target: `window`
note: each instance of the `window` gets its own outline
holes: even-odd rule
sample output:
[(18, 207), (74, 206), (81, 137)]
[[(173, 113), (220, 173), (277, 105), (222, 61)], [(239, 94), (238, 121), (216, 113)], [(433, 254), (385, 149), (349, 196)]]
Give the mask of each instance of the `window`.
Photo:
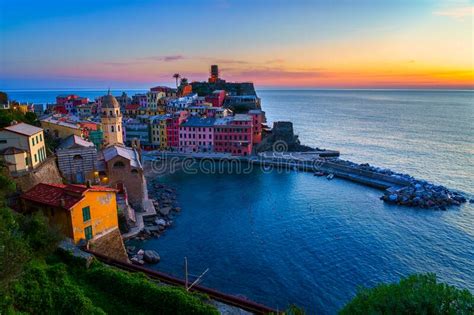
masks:
[(83, 222), (89, 221), (91, 219), (90, 212), (90, 207), (88, 206), (83, 208), (82, 207)]
[(36, 143), (39, 143), (39, 139), (37, 135), (36, 138)]
[(92, 226), (89, 226), (85, 228), (84, 231), (86, 240), (88, 240), (92, 239)]
[(43, 141), (42, 134), (40, 134), (39, 137), (40, 137), (40, 141)]
[(111, 128), (111, 132), (114, 132), (114, 126), (112, 124)]
[(36, 145), (35, 144), (35, 140), (33, 136), (32, 141), (32, 146)]
[(7, 143), (7, 140), (2, 140), (4, 139), (0, 140), (0, 143), (5, 144), (3, 143)]
[(125, 164), (121, 161), (118, 161), (114, 163), (113, 166), (114, 169), (120, 169), (125, 168)]
[(37, 154), (34, 154), (34, 158), (36, 164), (37, 161)]

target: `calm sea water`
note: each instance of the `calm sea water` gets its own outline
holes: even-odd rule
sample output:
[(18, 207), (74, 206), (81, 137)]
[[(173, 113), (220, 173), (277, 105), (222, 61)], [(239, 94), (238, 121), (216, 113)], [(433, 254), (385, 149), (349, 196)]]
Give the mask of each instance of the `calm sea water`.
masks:
[[(379, 283), (398, 281), (400, 277), (417, 272), (435, 272), (440, 280), (474, 291), (474, 208), (471, 203), (444, 212), (411, 209), (387, 205), (380, 201), (380, 191), (338, 179), (331, 181), (300, 172), (273, 172), (268, 174), (257, 169), (249, 174), (173, 174), (158, 179), (178, 190), (178, 198), (183, 209), (172, 227), (160, 238), (139, 245), (144, 248), (157, 249), (163, 260), (153, 268), (183, 277), (183, 258), (187, 256), (191, 273), (197, 274), (208, 268), (203, 284), (229, 293), (243, 296), (281, 309), (293, 303), (304, 307), (309, 314), (334, 314), (354, 296), (359, 286), (373, 286)], [(474, 93), (449, 91), (258, 91), (269, 123), (279, 120), (291, 120), (303, 144), (340, 150), (343, 158), (359, 162), (366, 162), (404, 172), (474, 195), (474, 127)]]

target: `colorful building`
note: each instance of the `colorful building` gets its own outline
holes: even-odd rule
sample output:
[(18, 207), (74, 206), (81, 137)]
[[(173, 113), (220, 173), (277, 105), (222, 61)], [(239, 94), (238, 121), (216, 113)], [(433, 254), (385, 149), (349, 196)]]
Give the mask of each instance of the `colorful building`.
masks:
[[(40, 165), (47, 157), (43, 129), (24, 123), (19, 123), (14, 125), (6, 127), (0, 130), (0, 150), (8, 148), (16, 148), (25, 152), (26, 152), (25, 163), (28, 167), (33, 169)], [(18, 165), (18, 169), (23, 169), (23, 166)], [(18, 155), (15, 155), (15, 159), (17, 159)]]
[(47, 217), (50, 224), (59, 228), (66, 237), (72, 239), (75, 244), (82, 240), (88, 240), (95, 239), (108, 232), (118, 228), (118, 221), (116, 197), (116, 190), (111, 188), (95, 186), (52, 184), (40, 183), (21, 195), (23, 212), (29, 213), (40, 211)]
[(179, 147), (179, 134), (180, 124), (184, 121), (189, 117), (189, 113), (186, 111), (181, 111), (170, 115), (170, 117), (166, 119), (166, 129), (167, 147), (168, 149), (177, 150)]
[(180, 124), (179, 131), (179, 150), (182, 152), (212, 152), (214, 149), (214, 128), (215, 118), (210, 118), (190, 117), (184, 122)]
[(205, 97), (206, 102), (212, 103), (212, 106), (215, 107), (222, 107), (226, 96), (226, 91), (222, 90), (217, 90), (212, 93), (212, 94)]
[(214, 134), (214, 152), (231, 153), (232, 155), (243, 156), (251, 155), (253, 149), (252, 142), (253, 129), (252, 128), (252, 118), (250, 115), (242, 114), (237, 114), (234, 116), (228, 116), (224, 118), (216, 119)]
[(252, 139), (253, 145), (259, 144), (262, 140), (262, 126), (265, 121), (265, 114), (266, 113), (261, 110), (257, 109), (258, 110), (251, 110), (247, 113), (252, 117), (252, 124), (253, 132)]
[(83, 130), (77, 122), (71, 121), (66, 117), (53, 115), (46, 118), (40, 120), (40, 123), (45, 132), (50, 134), (55, 137), (64, 139), (72, 135), (77, 135), (75, 136), (83, 137)]

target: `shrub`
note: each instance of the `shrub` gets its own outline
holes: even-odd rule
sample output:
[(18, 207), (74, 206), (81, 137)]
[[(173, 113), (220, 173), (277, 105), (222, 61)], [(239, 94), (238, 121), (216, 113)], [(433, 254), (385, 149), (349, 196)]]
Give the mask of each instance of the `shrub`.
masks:
[(467, 290), (460, 290), (452, 286), (442, 283), (437, 282), (435, 274), (426, 274), (424, 275), (413, 275), (403, 279), (397, 284), (383, 284), (371, 289), (364, 289), (360, 290), (354, 299), (350, 302), (341, 310), (340, 314), (449, 314), (474, 314), (474, 296)]
[(15, 284), (12, 290), (12, 296), (13, 306), (15, 310), (34, 314), (105, 314), (102, 310), (94, 306), (91, 301), (84, 294), (81, 289), (72, 283), (68, 276), (67, 270), (65, 264), (57, 264), (50, 266), (43, 263), (34, 262), (27, 267), (22, 277)]
[(93, 281), (94, 285), (107, 292), (120, 298), (133, 300), (138, 305), (140, 305), (150, 313), (165, 314), (218, 314), (215, 308), (203, 302), (198, 295), (187, 292), (183, 289), (169, 286), (160, 286), (150, 280), (142, 274), (132, 274), (98, 264), (86, 273), (86, 275), (89, 281)]

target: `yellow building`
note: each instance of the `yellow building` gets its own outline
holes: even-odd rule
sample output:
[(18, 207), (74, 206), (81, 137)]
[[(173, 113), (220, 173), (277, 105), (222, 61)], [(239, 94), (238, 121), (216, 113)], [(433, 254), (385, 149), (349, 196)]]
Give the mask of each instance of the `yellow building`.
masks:
[[(29, 168), (35, 168), (41, 164), (47, 157), (46, 152), (43, 129), (24, 123), (19, 123), (14, 125), (6, 127), (0, 130), (0, 150), (11, 148), (16, 148), (26, 152), (25, 163)], [(20, 164), (18, 168), (24, 168)], [(14, 158), (17, 159), (18, 155)]]
[(42, 211), (49, 220), (50, 224), (59, 228), (66, 237), (72, 239), (76, 244), (81, 240), (87, 240), (96, 239), (105, 234), (115, 229), (118, 229), (118, 220), (116, 196), (116, 190), (111, 188), (100, 186), (68, 185), (39, 183), (21, 196), (23, 209), (25, 213), (30, 213), (36, 211)]
[(72, 135), (75, 135), (79, 137), (83, 137), (83, 131), (79, 124), (74, 123), (66, 121), (62, 119), (59, 119), (53, 116), (50, 116), (40, 121), (42, 127), (46, 132), (54, 136), (54, 137), (64, 139)]
[(5, 164), (9, 170), (10, 173), (14, 175), (24, 173), (22, 172), (28, 171), (27, 157), (28, 157), (27, 153), (23, 150), (18, 148), (13, 147), (9, 147), (0, 151), (0, 158)]
[(165, 115), (156, 115), (158, 116), (153, 116), (149, 118), (150, 134), (150, 142), (154, 147), (158, 147), (162, 150), (168, 149), (167, 142), (166, 120), (167, 116)]
[(101, 120), (103, 132), (103, 137), (105, 146), (119, 144), (123, 144), (122, 116), (119, 104), (115, 97), (111, 95), (109, 90), (109, 94), (103, 97), (101, 110), (102, 112), (101, 116)]

